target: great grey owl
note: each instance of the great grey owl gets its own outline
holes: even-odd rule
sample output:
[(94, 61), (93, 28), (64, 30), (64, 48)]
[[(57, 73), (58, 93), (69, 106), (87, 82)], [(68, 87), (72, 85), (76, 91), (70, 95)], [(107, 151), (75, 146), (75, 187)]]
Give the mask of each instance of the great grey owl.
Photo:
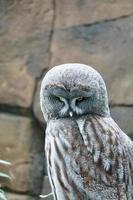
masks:
[(41, 108), (45, 119), (47, 123), (46, 134), (46, 142), (45, 146), (48, 168), (48, 173), (54, 197), (55, 200), (133, 200), (133, 143), (129, 138), (118, 126), (111, 117), (108, 102), (108, 98), (105, 84), (100, 74), (95, 70), (89, 66), (81, 64), (71, 63), (73, 64), (65, 64), (57, 66), (47, 72), (42, 82), (40, 97)]

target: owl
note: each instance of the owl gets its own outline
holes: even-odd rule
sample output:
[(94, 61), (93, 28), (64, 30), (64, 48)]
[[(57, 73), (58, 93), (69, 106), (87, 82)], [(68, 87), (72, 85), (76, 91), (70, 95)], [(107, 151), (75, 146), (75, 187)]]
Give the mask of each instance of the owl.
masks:
[(96, 70), (89, 66), (82, 64), (72, 63), (70, 64), (65, 64), (54, 67), (49, 71), (46, 74), (42, 82), (40, 96), (40, 103), (44, 118), (47, 123), (45, 147), (49, 177), (54, 197), (54, 200), (133, 200), (133, 143), (129, 138), (119, 127), (110, 116), (110, 112), (108, 104), (108, 97), (106, 87), (102, 77)]

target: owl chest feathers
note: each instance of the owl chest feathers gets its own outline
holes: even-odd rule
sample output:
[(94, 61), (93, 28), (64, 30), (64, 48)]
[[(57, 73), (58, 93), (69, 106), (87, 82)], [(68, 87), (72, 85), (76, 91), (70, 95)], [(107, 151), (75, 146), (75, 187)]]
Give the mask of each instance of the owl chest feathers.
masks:
[(101, 118), (98, 116), (85, 116), (78, 119), (65, 119), (51, 120), (47, 126), (46, 135), (46, 152), (48, 160), (48, 169), (53, 182), (57, 184), (61, 188), (61, 184), (66, 190), (70, 190), (69, 189), (70, 182), (74, 184), (77, 192), (79, 188), (88, 191), (88, 187), (90, 191), (100, 190), (102, 191), (106, 189), (106, 187), (114, 187), (114, 193), (117, 193), (116, 186), (120, 184), (125, 188), (128, 183), (132, 188), (132, 161), (126, 156), (124, 156), (128, 150), (126, 146), (128, 142), (128, 138), (119, 128), (111, 118)]

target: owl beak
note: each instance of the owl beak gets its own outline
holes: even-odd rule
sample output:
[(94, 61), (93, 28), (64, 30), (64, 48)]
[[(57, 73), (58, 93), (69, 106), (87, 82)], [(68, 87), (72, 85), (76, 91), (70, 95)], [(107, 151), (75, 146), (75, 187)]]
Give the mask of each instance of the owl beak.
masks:
[(72, 117), (73, 117), (73, 112), (71, 111), (69, 111), (69, 116)]

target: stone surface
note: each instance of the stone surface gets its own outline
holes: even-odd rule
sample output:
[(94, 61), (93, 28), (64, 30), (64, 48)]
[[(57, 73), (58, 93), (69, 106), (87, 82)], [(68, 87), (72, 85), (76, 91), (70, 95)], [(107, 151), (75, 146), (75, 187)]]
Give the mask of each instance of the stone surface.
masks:
[[(51, 191), (52, 193), (51, 188), (48, 176), (45, 176), (43, 182), (43, 187), (42, 188), (41, 195), (46, 195), (51, 193)], [(49, 200), (53, 200), (53, 196), (50, 196), (46, 198)], [(39, 199), (42, 200), (42, 198)]]
[(1, 84), (0, 91), (0, 103), (3, 104), (9, 104), (13, 106), (19, 106), (27, 108), (31, 106), (32, 102), (33, 95), (35, 82), (34, 81), (32, 77), (27, 73), (26, 68), (25, 69), (23, 63), (21, 63), (21, 60), (15, 61), (16, 62), (12, 62), (8, 63), (5, 67), (5, 64), (2, 68), (0, 65), (0, 86)]
[(0, 114), (0, 145), (1, 159), (9, 160), (12, 164), (9, 170), (10, 173), (9, 173), (12, 178), (12, 181), (7, 186), (11, 189), (18, 192), (29, 192), (33, 194), (39, 194), (40, 192), (41, 182), (43, 173), (44, 163), (44, 152), (43, 148), (44, 144), (44, 138), (42, 133), (40, 129), (36, 125), (35, 121), (27, 117), (21, 117), (2, 114)]
[(28, 195), (15, 194), (11, 193), (7, 193), (7, 196), (8, 200), (37, 200), (37, 198), (28, 196)]
[(111, 109), (111, 113), (113, 118), (117, 123), (123, 131), (133, 138), (133, 108), (129, 107), (115, 107)]
[(34, 78), (40, 77), (44, 69), (48, 67), (49, 53), (50, 40), (52, 27), (53, 23), (53, 5), (52, 0), (43, 0), (43, 5), (41, 0), (25, 0), (19, 1), (15, 0), (9, 1), (0, 1), (0, 75), (0, 103), (14, 105), (24, 107), (30, 107), (32, 103), (32, 99), (34, 88)]
[(101, 74), (104, 78), (106, 82), (108, 90), (110, 102), (112, 104), (123, 104), (127, 105), (129, 104), (133, 105), (133, 58), (132, 54), (133, 50), (133, 16), (126, 18), (117, 20), (110, 22), (105, 22), (97, 24), (90, 26), (80, 26), (64, 29), (59, 30), (55, 30), (54, 37), (53, 36), (52, 55), (53, 55), (51, 65), (52, 66), (63, 63), (76, 62), (87, 64), (95, 67)]
[(133, 4), (132, 0), (84, 0), (72, 0), (74, 1), (69, 0), (65, 1), (66, 0), (56, 0), (55, 6), (56, 14), (55, 26), (59, 28), (60, 27), (67, 27), (74, 26), (82, 24), (86, 24), (98, 22), (104, 20), (108, 20), (127, 15), (130, 15), (133, 11)]

